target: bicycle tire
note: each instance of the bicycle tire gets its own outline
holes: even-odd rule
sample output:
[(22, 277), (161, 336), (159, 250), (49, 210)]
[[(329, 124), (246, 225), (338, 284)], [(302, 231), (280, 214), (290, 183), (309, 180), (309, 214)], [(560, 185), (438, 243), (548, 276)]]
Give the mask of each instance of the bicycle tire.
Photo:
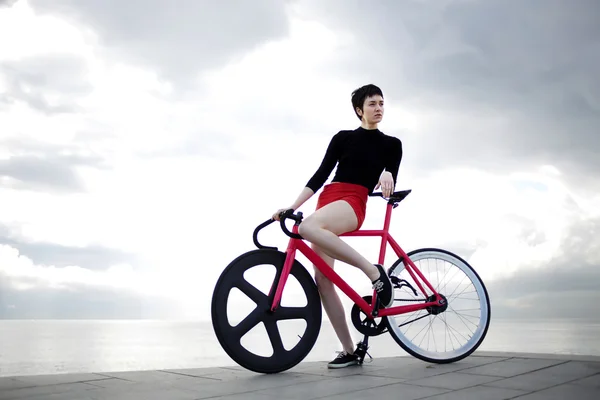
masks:
[[(421, 248), (407, 253), (408, 257), (414, 262), (429, 255), (433, 256), (433, 258), (444, 260), (452, 263), (465, 273), (465, 276), (469, 277), (475, 286), (482, 305), (481, 318), (483, 322), (473, 335), (474, 339), (456, 351), (447, 356), (437, 355), (428, 351), (423, 351), (417, 346), (408, 340), (397, 325), (396, 317), (400, 318), (404, 315), (392, 316), (387, 316), (386, 321), (388, 331), (397, 343), (409, 354), (425, 362), (442, 364), (455, 362), (463, 359), (469, 356), (481, 345), (487, 334), (491, 317), (491, 310), (489, 297), (487, 289), (480, 277), (471, 265), (459, 256), (449, 251), (436, 248)], [(398, 274), (406, 268), (403, 262), (400, 258), (394, 263), (390, 269), (394, 271), (393, 274)], [(452, 307), (448, 298), (448, 307)], [(427, 280), (432, 283), (430, 278), (426, 276)], [(419, 269), (424, 276), (425, 274), (423, 270)], [(437, 287), (439, 294), (443, 294)]]
[[(295, 259), (289, 275), (296, 278), (304, 291), (307, 301), (304, 315), (306, 322), (306, 330), (298, 343), (291, 350), (286, 350), (282, 347), (276, 350), (274, 345), (273, 355), (269, 357), (258, 355), (249, 351), (241, 345), (241, 339), (244, 335), (237, 337), (236, 328), (230, 325), (227, 315), (227, 303), (230, 290), (238, 285), (245, 271), (255, 266), (268, 264), (276, 268), (276, 277), (280, 276), (287, 255), (281, 251), (270, 249), (259, 249), (242, 254), (230, 263), (221, 274), (215, 286), (212, 297), (211, 310), (212, 323), (215, 334), (220, 344), (229, 357), (239, 365), (254, 372), (271, 374), (280, 372), (290, 369), (302, 361), (312, 349), (319, 335), (322, 317), (321, 300), (317, 287), (311, 275), (300, 262)], [(266, 295), (257, 302), (257, 308), (249, 315), (254, 315), (258, 321), (252, 327), (263, 322), (270, 338), (273, 329), (281, 341), (281, 335), (276, 327), (278, 318), (284, 316), (285, 307), (278, 308), (274, 313), (270, 312), (270, 303)]]

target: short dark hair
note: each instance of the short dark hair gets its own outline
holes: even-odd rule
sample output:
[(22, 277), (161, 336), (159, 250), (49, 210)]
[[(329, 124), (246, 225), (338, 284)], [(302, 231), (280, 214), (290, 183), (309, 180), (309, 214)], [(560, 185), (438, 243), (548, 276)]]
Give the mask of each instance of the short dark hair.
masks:
[(383, 98), (383, 94), (380, 88), (373, 84), (369, 84), (361, 87), (357, 89), (352, 92), (351, 100), (354, 111), (359, 119), (362, 120), (361, 116), (360, 116), (356, 110), (357, 107), (363, 112), (363, 106), (366, 99), (375, 95), (379, 95)]

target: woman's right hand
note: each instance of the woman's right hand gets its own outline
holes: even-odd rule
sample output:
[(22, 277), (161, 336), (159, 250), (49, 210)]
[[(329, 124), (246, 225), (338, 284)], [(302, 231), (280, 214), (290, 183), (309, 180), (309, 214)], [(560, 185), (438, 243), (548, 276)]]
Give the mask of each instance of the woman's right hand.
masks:
[(280, 219), (280, 214), (288, 210), (293, 209), (289, 207), (288, 208), (284, 208), (277, 210), (277, 212), (272, 215), (272, 219), (276, 221), (279, 221)]

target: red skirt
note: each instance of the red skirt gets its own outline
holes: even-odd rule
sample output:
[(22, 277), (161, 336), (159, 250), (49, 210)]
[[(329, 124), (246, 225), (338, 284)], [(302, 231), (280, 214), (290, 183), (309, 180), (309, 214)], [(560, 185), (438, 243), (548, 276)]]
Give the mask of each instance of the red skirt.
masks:
[(367, 188), (361, 185), (339, 182), (335, 182), (325, 186), (318, 199), (316, 208), (317, 210), (328, 204), (338, 200), (344, 200), (350, 204), (356, 215), (358, 221), (357, 230), (361, 227), (365, 219), (367, 201), (369, 192)]

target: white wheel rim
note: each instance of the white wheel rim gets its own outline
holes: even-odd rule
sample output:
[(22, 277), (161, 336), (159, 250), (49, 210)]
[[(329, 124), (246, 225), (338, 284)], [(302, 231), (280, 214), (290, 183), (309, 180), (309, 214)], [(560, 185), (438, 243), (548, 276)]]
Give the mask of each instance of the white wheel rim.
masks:
[[(398, 326), (409, 320), (428, 314), (427, 310), (387, 317), (390, 323), (390, 329), (394, 335), (412, 351), (425, 357), (438, 360), (449, 359), (461, 356), (472, 349), (481, 339), (485, 332), (489, 315), (489, 310), (485, 291), (479, 280), (472, 270), (458, 259), (448, 254), (433, 250), (415, 253), (410, 257), (417, 267), (436, 290), (448, 297), (448, 309), (439, 315), (430, 315), (420, 320), (401, 327)], [(458, 295), (472, 294), (463, 290), (457, 294), (460, 284), (452, 294), (456, 294), (456, 299), (444, 292), (448, 289), (448, 284), (440, 285), (441, 282), (435, 282), (426, 272), (419, 262), (425, 259), (434, 259), (450, 264), (464, 275), (463, 281), (468, 277), (478, 300), (464, 297), (459, 299)], [(458, 310), (452, 306), (458, 298), (461, 305), (466, 304), (479, 306), (478, 326), (470, 333), (468, 338), (454, 327), (450, 327), (447, 320), (449, 313), (455, 313), (460, 321), (467, 328), (474, 323), (475, 318), (471, 313), (472, 309)], [(430, 337), (426, 340), (429, 344), (432, 338), (437, 351), (428, 350), (421, 347), (425, 337), (419, 342), (409, 338), (406, 334), (413, 324), (429, 323)], [(423, 298), (423, 295), (406, 270), (402, 262), (391, 274), (407, 280), (418, 292), (418, 298)], [(445, 331), (444, 338), (449, 338), (452, 349), (448, 349), (448, 342), (437, 352), (438, 346), (436, 340), (440, 340), (441, 332), (433, 330), (440, 327)], [(403, 288), (395, 291), (396, 298), (410, 298), (407, 294), (411, 289)], [(410, 304), (417, 304), (414, 302), (403, 302), (395, 301), (394, 306)], [(467, 339), (462, 345), (455, 347), (461, 336)], [(431, 294), (428, 288), (419, 280), (422, 286)], [(461, 313), (457, 311), (469, 311), (469, 314)], [(436, 328), (432, 327), (437, 321)], [(402, 276), (398, 276), (403, 272)]]

